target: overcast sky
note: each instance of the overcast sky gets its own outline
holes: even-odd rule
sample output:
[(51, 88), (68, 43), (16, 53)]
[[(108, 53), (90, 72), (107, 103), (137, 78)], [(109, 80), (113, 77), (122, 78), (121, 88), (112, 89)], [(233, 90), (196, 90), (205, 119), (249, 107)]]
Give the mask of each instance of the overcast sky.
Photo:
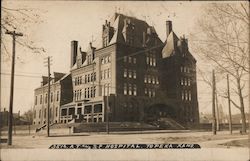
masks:
[[(150, 2), (146, 1), (142, 2), (101, 2), (75, 1), (71, 2), (67, 1), (10, 1), (4, 1), (2, 5), (9, 8), (32, 8), (38, 12), (43, 23), (37, 24), (29, 25), (27, 29), (21, 32), (26, 35), (37, 44), (45, 48), (46, 53), (41, 55), (33, 53), (29, 50), (24, 50), (22, 46), (17, 45), (16, 50), (18, 59), (16, 65), (14, 105), (14, 112), (20, 110), (22, 114), (33, 106), (34, 98), (34, 89), (40, 86), (41, 78), (42, 75), (47, 75), (47, 70), (44, 64), (44, 58), (49, 55), (52, 56), (52, 72), (69, 72), (70, 56), (70, 41), (74, 40), (78, 40), (82, 49), (86, 49), (90, 41), (94, 40), (93, 44), (96, 46), (101, 37), (102, 25), (106, 19), (110, 19), (113, 15), (115, 11), (147, 21), (148, 25), (153, 25), (162, 41), (165, 41), (165, 21), (170, 19), (173, 23), (173, 31), (179, 36), (185, 35), (187, 38), (193, 30), (197, 20), (201, 15), (203, 5), (210, 2), (160, 2)], [(10, 61), (5, 60), (2, 64), (2, 72), (5, 73), (2, 77), (2, 83), (1, 108), (5, 107), (7, 110), (9, 106), (10, 76)], [(211, 93), (207, 87), (202, 82), (198, 81), (198, 91), (200, 112), (211, 113)], [(3, 38), (6, 43), (7, 48), (11, 49), (10, 35)], [(194, 57), (198, 60), (197, 67), (203, 67), (196, 53), (193, 53)], [(192, 45), (189, 47), (192, 53)]]

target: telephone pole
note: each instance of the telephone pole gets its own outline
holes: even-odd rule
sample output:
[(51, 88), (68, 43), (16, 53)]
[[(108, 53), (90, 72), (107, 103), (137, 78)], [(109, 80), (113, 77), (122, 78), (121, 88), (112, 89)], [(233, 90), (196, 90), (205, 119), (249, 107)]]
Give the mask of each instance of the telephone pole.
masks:
[(215, 95), (216, 109), (216, 127), (217, 131), (220, 131), (220, 117), (218, 103), (218, 96), (216, 86), (215, 88), (215, 92), (216, 90)]
[(215, 108), (215, 78), (214, 69), (212, 72), (212, 118), (213, 116), (212, 128), (213, 134), (216, 135), (216, 123)]
[(8, 145), (12, 145), (12, 134), (13, 118), (13, 99), (14, 85), (14, 81), (15, 65), (15, 45), (16, 37), (19, 36), (23, 36), (23, 34), (22, 33), (18, 33), (14, 31), (6, 31), (5, 35), (6, 34), (8, 34), (12, 36), (13, 41), (12, 52), (13, 52), (12, 55), (12, 60), (11, 77), (11, 81), (10, 98), (9, 108), (8, 123), (9, 121), (8, 128)]
[(50, 79), (51, 81), (50, 76), (51, 76), (50, 71), (51, 60), (50, 58), (52, 57), (48, 56), (47, 61), (44, 63), (48, 64), (44, 66), (48, 67), (48, 98), (47, 102), (48, 100), (47, 107), (47, 126), (46, 124), (47, 128), (47, 135), (49, 138), (50, 134), (50, 100), (51, 102), (50, 97), (50, 87), (51, 89), (50, 84)]
[(227, 73), (227, 86), (228, 100), (229, 114), (229, 129), (231, 135), (232, 133), (232, 123), (231, 108), (230, 93), (229, 79), (229, 75)]

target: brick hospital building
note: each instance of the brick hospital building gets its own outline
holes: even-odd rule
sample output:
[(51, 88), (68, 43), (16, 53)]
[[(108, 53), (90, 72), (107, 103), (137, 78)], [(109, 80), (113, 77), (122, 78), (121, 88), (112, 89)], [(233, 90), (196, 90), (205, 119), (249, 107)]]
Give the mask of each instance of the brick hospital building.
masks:
[[(162, 118), (170, 118), (184, 125), (191, 124), (195, 124), (199, 122), (199, 115), (197, 95), (196, 70), (196, 60), (189, 51), (187, 38), (183, 37), (178, 38), (174, 32), (171, 20), (166, 22), (166, 40), (162, 43), (154, 27), (149, 25), (145, 21), (132, 17), (126, 16), (122, 14), (115, 13), (113, 17), (108, 21), (106, 20), (102, 27), (102, 46), (94, 47), (90, 42), (89, 47), (86, 51), (82, 51), (78, 41), (71, 41), (71, 53), (69, 54), (71, 66), (70, 73), (65, 75), (54, 82), (59, 84), (55, 91), (52, 95), (56, 97), (58, 91), (60, 96), (59, 103), (55, 104), (53, 116), (53, 123), (84, 122), (104, 122), (108, 119), (113, 122), (131, 121), (132, 122), (148, 122)], [(44, 124), (45, 117), (39, 115), (45, 112), (46, 107), (38, 103), (35, 106), (36, 118), (34, 124)], [(35, 90), (35, 99), (46, 99), (46, 83), (43, 83), (39, 88)], [(67, 81), (70, 79), (71, 83)]]

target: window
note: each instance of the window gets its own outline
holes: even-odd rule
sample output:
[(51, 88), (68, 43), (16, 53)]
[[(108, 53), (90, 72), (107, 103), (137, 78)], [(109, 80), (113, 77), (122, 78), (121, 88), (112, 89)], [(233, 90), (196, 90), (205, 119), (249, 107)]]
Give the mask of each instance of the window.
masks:
[(158, 76), (156, 76), (156, 84), (159, 84)]
[(94, 72), (93, 75), (93, 81), (96, 81), (96, 72)]
[(95, 97), (96, 91), (96, 86), (94, 86), (93, 93), (93, 97)]
[(111, 72), (109, 68), (107, 71), (107, 77), (110, 78), (111, 76)]
[(34, 111), (34, 118), (36, 118), (36, 111)]
[(57, 91), (56, 101), (59, 101), (59, 91)]
[(101, 64), (104, 64), (104, 58), (101, 58)]
[(87, 75), (85, 75), (85, 83), (87, 83)]
[(45, 103), (47, 103), (48, 97), (47, 92), (45, 95)]
[(111, 59), (109, 54), (108, 58), (108, 62), (111, 62)]
[(183, 71), (183, 67), (181, 65), (180, 69), (182, 73)]
[(151, 76), (149, 74), (148, 79), (148, 83), (151, 83)]
[(91, 87), (90, 96), (92, 99), (93, 95), (93, 87)]
[(145, 93), (146, 96), (148, 93), (148, 89), (146, 87), (144, 91)]
[(146, 59), (146, 64), (149, 65), (149, 60), (150, 62), (149, 57), (150, 56), (147, 56)]
[(126, 64), (127, 60), (127, 56), (124, 56), (123, 59), (123, 60)]
[(124, 76), (126, 79), (127, 75), (127, 69), (124, 69)]
[(155, 90), (152, 90), (152, 97), (155, 97)]
[(42, 104), (42, 95), (40, 95), (40, 104)]
[(133, 73), (133, 78), (136, 79), (136, 70), (134, 70)]
[(87, 98), (91, 97), (90, 96), (90, 92), (88, 87), (87, 89)]
[(135, 97), (137, 94), (137, 89), (136, 85), (134, 85), (134, 88), (133, 93)]
[(152, 79), (152, 83), (155, 84), (155, 77), (153, 75)]
[(182, 91), (181, 95), (181, 99), (184, 100), (184, 92)]
[(35, 96), (35, 105), (37, 105), (37, 96)]
[(187, 80), (188, 79), (184, 78), (184, 83), (185, 87), (187, 84)]
[(133, 58), (133, 63), (136, 64), (136, 58)]
[(151, 97), (151, 89), (149, 89), (148, 92), (149, 97)]
[(55, 117), (56, 116), (57, 118), (58, 114), (58, 107), (56, 107)]
[(39, 118), (41, 118), (41, 110), (39, 110)]
[(192, 85), (191, 84), (191, 81), (189, 77), (188, 79), (188, 86)]
[(51, 92), (51, 102), (53, 102), (53, 92)]
[(144, 83), (147, 83), (147, 75), (145, 75), (144, 78)]
[(108, 71), (106, 70), (104, 70), (104, 79), (108, 78)]
[(181, 78), (181, 85), (185, 84), (183, 82), (183, 78)]
[(189, 101), (191, 101), (191, 91), (189, 91)]
[(132, 84), (129, 84), (129, 95), (132, 95)]
[(93, 73), (91, 73), (91, 83), (93, 80)]
[(46, 109), (45, 107), (44, 114), (44, 118), (46, 118)]
[(85, 88), (84, 91), (84, 98), (87, 98), (87, 88)]
[(82, 76), (80, 76), (80, 84), (82, 84)]
[(188, 93), (189, 92), (185, 91), (185, 100), (188, 100)]
[(103, 77), (103, 71), (100, 71), (100, 78), (102, 81)]
[(90, 82), (90, 74), (87, 74), (87, 82)]
[(127, 85), (128, 84), (124, 83), (124, 95), (127, 95)]
[(156, 66), (156, 59), (154, 57), (153, 62), (153, 66)]
[(105, 64), (108, 63), (108, 57), (106, 55), (104, 58), (104, 62)]
[(128, 59), (129, 59), (129, 63), (132, 63), (132, 57), (129, 56)]
[(132, 71), (130, 70), (128, 70), (129, 78), (132, 78)]

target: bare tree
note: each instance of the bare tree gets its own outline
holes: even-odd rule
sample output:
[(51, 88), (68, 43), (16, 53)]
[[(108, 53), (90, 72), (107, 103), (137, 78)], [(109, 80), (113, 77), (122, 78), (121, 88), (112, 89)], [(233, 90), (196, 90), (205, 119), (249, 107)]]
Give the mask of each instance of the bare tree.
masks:
[(38, 47), (34, 41), (29, 37), (31, 36), (26, 33), (30, 29), (31, 25), (38, 24), (43, 22), (40, 17), (40, 14), (45, 11), (29, 8), (12, 8), (6, 7), (3, 2), (2, 4), (1, 9), (1, 15), (2, 13), (1, 20), (1, 39), (2, 53), (8, 58), (10, 57), (11, 53), (9, 48), (7, 47), (7, 43), (8, 43), (6, 38), (4, 38), (6, 30), (7, 31), (11, 31), (16, 30), (16, 31), (24, 33), (24, 36), (20, 39), (16, 40), (17, 44), (18, 44), (28, 49), (34, 53), (38, 53), (40, 54), (45, 52), (45, 49), (42, 47)]
[(30, 133), (30, 125), (32, 125), (33, 121), (33, 116), (34, 114), (32, 110), (29, 110), (23, 114), (23, 118), (30, 124), (28, 124), (29, 128), (29, 135)]
[[(242, 132), (245, 133), (246, 131), (246, 120), (245, 116), (244, 95), (243, 97), (245, 82), (246, 84), (246, 77), (249, 72), (248, 67), (249, 59), (248, 55), (249, 51), (249, 42), (248, 38), (249, 32), (249, 18), (248, 2), (244, 3), (212, 3), (204, 7), (204, 14), (198, 22), (197, 26), (200, 31), (191, 35), (191, 42), (194, 48), (195, 52), (212, 64), (218, 73), (222, 74), (226, 73), (230, 74), (233, 80), (235, 87), (234, 91), (238, 98), (238, 101), (231, 99), (231, 101), (235, 107), (239, 109), (241, 113), (242, 125)], [(220, 94), (226, 97), (228, 97), (224, 93)]]

